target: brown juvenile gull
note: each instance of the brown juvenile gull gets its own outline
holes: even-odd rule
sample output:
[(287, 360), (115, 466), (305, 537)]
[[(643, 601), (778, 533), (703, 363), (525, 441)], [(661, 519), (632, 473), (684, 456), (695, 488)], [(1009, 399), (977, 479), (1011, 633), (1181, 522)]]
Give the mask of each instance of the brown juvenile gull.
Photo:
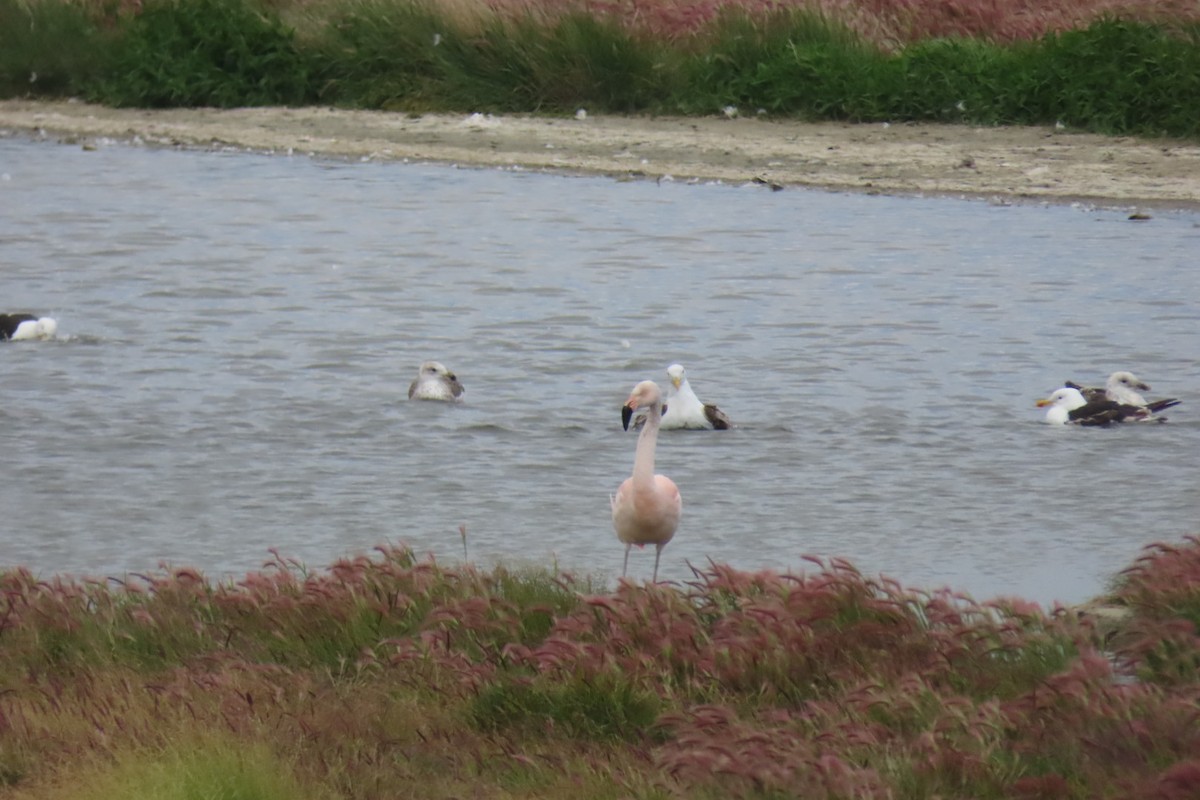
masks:
[(1064, 387), (1079, 390), (1087, 401), (1107, 400), (1126, 405), (1148, 408), (1153, 413), (1181, 404), (1180, 400), (1172, 398), (1148, 402), (1140, 392), (1150, 390), (1150, 386), (1128, 371), (1116, 371), (1109, 376), (1103, 388), (1095, 387), (1084, 387), (1071, 381), (1065, 382)]
[(458, 402), (462, 400), (465, 390), (454, 373), (450, 372), (444, 365), (436, 361), (425, 361), (420, 365), (417, 378), (411, 383), (408, 392), (408, 399)]

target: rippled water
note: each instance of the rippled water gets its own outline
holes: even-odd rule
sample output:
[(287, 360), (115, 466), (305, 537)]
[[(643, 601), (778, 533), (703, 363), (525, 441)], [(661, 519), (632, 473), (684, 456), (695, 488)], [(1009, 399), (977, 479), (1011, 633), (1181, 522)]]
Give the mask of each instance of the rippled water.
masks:
[[(634, 383), (683, 362), (698, 393), (742, 423), (735, 432), (664, 432), (657, 463), (682, 489), (685, 520), (663, 557), (662, 576), (682, 580), (708, 558), (743, 568), (809, 569), (802, 555), (841, 556), (912, 586), (952, 586), (982, 598), (1000, 594), (1073, 602), (1095, 593), (1147, 543), (1200, 531), (1200, 270), (1200, 214), (1163, 211), (1138, 224), (1119, 211), (645, 182), (402, 164), (356, 164), (234, 153), (175, 152), (109, 144), (98, 149), (0, 138), (0, 306), (55, 315), (61, 340), (0, 347), (3, 536), (0, 563), (51, 573), (121, 574), (167, 563), (224, 575), (257, 568), (274, 548), (318, 568), (382, 542), (403, 542), (449, 563), (463, 558), (458, 526), (467, 525), (471, 557), (619, 574), (623, 552), (611, 530), (607, 498), (631, 468), (635, 437), (620, 430), (619, 407)], [(1097, 430), (1047, 427), (1032, 402), (1069, 377), (1093, 383), (1117, 368), (1134, 369), (1162, 395), (1184, 397), (1168, 424)], [(462, 407), (405, 400), (417, 363), (442, 359), (467, 385)], [(654, 552), (634, 551), (630, 575), (648, 579)]]

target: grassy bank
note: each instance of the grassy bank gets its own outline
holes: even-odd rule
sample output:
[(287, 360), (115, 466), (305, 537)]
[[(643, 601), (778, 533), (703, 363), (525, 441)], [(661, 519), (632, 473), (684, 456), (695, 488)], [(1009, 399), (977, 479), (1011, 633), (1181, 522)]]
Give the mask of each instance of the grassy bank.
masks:
[(684, 587), (623, 584), (613, 593), (571, 578), (533, 571), (449, 569), (391, 548), (312, 572), (282, 559), (239, 582), (211, 582), (189, 569), (105, 582), (40, 580), (21, 569), (0, 573), (0, 798), (451, 798), (687, 798), (1167, 797), (1200, 778), (1200, 638), (1200, 540), (1155, 547), (1120, 576), (1113, 601), (1129, 613), (1114, 633), (1065, 610), (1049, 614), (1019, 601), (980, 604), (942, 592), (918, 592), (862, 575), (845, 563), (817, 564), (807, 577), (740, 573), (714, 564)]
[(709, 115), (734, 106), (739, 113), (859, 121), (939, 121), (981, 124), (1062, 124), (1100, 133), (1200, 137), (1200, 8), (1193, 3), (1078, 0), (1047, 6), (1023, 1), (832, 0), (796, 7), (756, 0), (733, 4), (680, 0), (570, 2), (355, 0), (156, 0), (123, 3), (80, 0), (0, 0), (0, 96), (81, 97), (110, 105), (148, 107), (328, 104), (409, 111), (573, 113), (580, 106), (594, 112)]

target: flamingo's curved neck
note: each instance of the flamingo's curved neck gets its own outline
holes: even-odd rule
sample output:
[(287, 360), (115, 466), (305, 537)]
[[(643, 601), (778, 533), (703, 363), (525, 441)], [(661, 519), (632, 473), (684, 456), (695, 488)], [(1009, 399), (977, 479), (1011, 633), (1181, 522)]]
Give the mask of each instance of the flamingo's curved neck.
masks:
[(656, 442), (661, 420), (661, 408), (657, 403), (649, 408), (644, 425), (639, 435), (635, 455), (635, 459), (632, 477), (635, 484), (648, 484), (653, 482)]

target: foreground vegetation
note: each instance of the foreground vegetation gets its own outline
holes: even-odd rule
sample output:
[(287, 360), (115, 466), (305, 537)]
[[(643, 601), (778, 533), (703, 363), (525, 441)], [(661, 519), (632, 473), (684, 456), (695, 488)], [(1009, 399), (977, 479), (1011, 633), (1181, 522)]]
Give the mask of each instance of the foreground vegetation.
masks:
[(1155, 546), (1120, 577), (1111, 601), (1128, 612), (1119, 628), (1100, 630), (1088, 616), (1008, 600), (982, 604), (944, 592), (918, 592), (860, 574), (845, 562), (818, 563), (812, 575), (746, 574), (713, 564), (684, 587), (623, 584), (611, 593), (569, 577), (528, 571), (448, 569), (393, 547), (312, 573), (283, 558), (238, 582), (209, 582), (190, 569), (105, 582), (41, 580), (18, 568), (0, 574), (0, 797), (263, 800), (271, 798), (538, 798), (1181, 797), (1200, 782), (1200, 539)]
[(328, 104), (409, 111), (574, 113), (580, 106), (594, 112), (712, 114), (734, 107), (741, 113), (858, 121), (924, 120), (986, 124), (1061, 124), (1098, 132), (1200, 137), (1200, 5), (1182, 0), (905, 0), (318, 0), (0, 0), (0, 97), (81, 97), (110, 105), (151, 107)]

